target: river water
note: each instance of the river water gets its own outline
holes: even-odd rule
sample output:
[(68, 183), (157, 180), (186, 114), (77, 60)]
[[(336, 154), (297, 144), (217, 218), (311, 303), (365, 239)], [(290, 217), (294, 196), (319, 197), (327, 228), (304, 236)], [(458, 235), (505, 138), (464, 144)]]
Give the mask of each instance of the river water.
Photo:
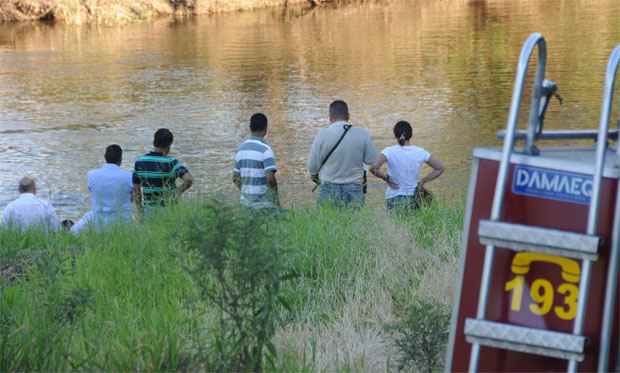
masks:
[[(283, 199), (287, 205), (312, 199), (311, 186), (304, 167), (313, 135), (327, 123), (327, 105), (338, 97), (350, 102), (353, 124), (369, 128), (378, 149), (392, 144), (391, 126), (402, 118), (414, 124), (414, 142), (444, 161), (448, 171), (433, 187), (443, 197), (463, 196), (473, 146), (496, 144), (495, 132), (505, 126), (519, 50), (527, 35), (537, 30), (547, 38), (549, 52), (547, 76), (557, 81), (566, 102), (561, 106), (554, 102), (547, 115), (546, 128), (597, 128), (605, 64), (614, 45), (620, 42), (620, 0), (415, 0), (405, 1), (393, 0), (332, 8), (261, 11), (200, 17), (182, 22), (169, 20), (112, 27), (29, 25), (0, 25), (0, 208), (16, 196), (16, 183), (23, 174), (37, 177), (42, 195), (50, 199), (64, 217), (76, 217), (87, 208), (86, 172), (102, 163), (104, 146), (116, 142), (126, 149), (124, 167), (131, 169), (136, 156), (149, 150), (155, 128), (168, 127), (176, 134), (172, 152), (186, 164), (197, 180), (193, 193), (235, 193), (230, 180), (234, 150), (247, 134), (247, 120), (254, 111), (264, 111), (272, 121), (268, 138), (277, 155)], [(380, 200), (381, 188), (371, 188), (370, 197)]]

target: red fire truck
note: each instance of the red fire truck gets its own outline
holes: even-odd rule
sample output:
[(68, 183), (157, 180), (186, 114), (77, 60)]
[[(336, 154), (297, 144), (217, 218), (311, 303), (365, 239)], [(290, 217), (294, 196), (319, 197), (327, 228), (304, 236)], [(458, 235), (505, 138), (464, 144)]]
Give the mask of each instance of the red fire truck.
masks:
[[(558, 89), (554, 82), (545, 79), (546, 43), (542, 35), (535, 33), (527, 39), (521, 51), (506, 130), (497, 134), (503, 141), (503, 148), (475, 148), (467, 201), (460, 274), (460, 286), (454, 309), (445, 371), (495, 372), (536, 371), (607, 372), (618, 366), (619, 308), (616, 302), (620, 237), (620, 191), (618, 187), (620, 148), (616, 143), (619, 129), (609, 127), (615, 78), (620, 60), (620, 44), (611, 54), (606, 71), (601, 115), (598, 131), (543, 131), (545, 111)], [(534, 50), (539, 51), (527, 130), (516, 129), (529, 61)], [(536, 147), (541, 141), (558, 140), (595, 140), (593, 147)], [(523, 141), (524, 146), (517, 149), (517, 141)]]

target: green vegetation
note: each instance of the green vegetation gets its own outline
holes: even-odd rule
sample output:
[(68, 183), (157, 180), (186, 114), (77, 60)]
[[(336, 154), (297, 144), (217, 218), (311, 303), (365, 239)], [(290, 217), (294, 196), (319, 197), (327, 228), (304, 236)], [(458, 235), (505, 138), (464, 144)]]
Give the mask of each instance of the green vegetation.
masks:
[(430, 302), (423, 299), (414, 302), (409, 308), (406, 317), (400, 322), (395, 325), (394, 329), (398, 335), (396, 343), (402, 353), (399, 363), (399, 369), (409, 368), (418, 371), (425, 371), (430, 373), (439, 368), (443, 358), (442, 354), (443, 348), (447, 342), (449, 334), (450, 309), (446, 305)]
[(208, 367), (212, 370), (224, 372), (260, 371), (264, 364), (263, 358), (266, 357), (271, 367), (275, 367), (276, 349), (272, 341), (280, 321), (279, 305), (291, 312), (286, 300), (281, 293), (283, 282), (296, 276), (286, 261), (286, 248), (277, 233), (279, 228), (278, 219), (263, 213), (251, 212), (211, 201), (193, 212), (180, 237), (183, 249), (187, 249), (189, 254), (178, 253), (186, 257), (196, 253), (197, 260), (188, 262), (187, 267), (200, 288), (207, 302), (217, 308), (217, 320), (212, 331), (213, 340)]
[[(77, 238), (63, 233), (50, 238), (34, 231), (24, 234), (0, 230), (0, 371), (132, 370), (151, 371), (204, 369), (222, 371), (382, 371), (410, 367), (426, 369), (424, 357), (403, 365), (411, 355), (403, 340), (415, 341), (421, 330), (446, 331), (441, 321), (446, 307), (452, 302), (452, 286), (457, 272), (456, 263), (463, 212), (461, 207), (432, 206), (411, 216), (388, 216), (383, 210), (367, 208), (356, 212), (298, 207), (277, 216), (250, 215), (228, 205), (208, 200), (195, 200), (161, 213), (140, 225), (118, 226), (103, 234), (88, 232)], [(418, 304), (435, 304), (436, 313), (417, 321), (415, 311)], [(424, 356), (443, 356), (442, 339)]]

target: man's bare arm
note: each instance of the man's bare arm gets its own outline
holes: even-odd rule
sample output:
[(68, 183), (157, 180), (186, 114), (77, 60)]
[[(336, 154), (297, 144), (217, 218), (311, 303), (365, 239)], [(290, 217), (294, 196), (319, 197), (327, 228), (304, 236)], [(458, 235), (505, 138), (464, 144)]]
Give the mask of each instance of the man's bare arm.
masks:
[(241, 178), (240, 173), (236, 172), (233, 172), (233, 182), (236, 187), (240, 190), (241, 190)]
[(183, 182), (181, 186), (179, 187), (178, 192), (178, 196), (182, 195), (185, 192), (189, 189), (190, 189), (193, 184), (194, 179), (192, 175), (188, 172), (186, 172), (181, 178)]
[(142, 193), (140, 184), (135, 184), (134, 182), (133, 187), (132, 198), (138, 209), (139, 210), (143, 209), (142, 208)]
[(277, 173), (274, 171), (266, 171), (265, 174), (267, 180), (267, 184), (268, 186), (271, 190), (273, 194), (274, 198), (274, 204), (279, 207), (280, 207), (280, 203), (279, 199), (278, 188), (277, 180), (275, 174)]

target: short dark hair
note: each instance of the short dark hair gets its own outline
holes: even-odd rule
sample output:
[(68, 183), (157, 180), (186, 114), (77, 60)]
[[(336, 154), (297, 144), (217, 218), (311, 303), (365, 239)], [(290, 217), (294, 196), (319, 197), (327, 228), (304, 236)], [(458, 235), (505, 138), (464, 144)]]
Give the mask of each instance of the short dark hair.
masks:
[(173, 135), (171, 131), (165, 128), (161, 128), (156, 131), (154, 135), (154, 141), (153, 143), (155, 147), (165, 149), (165, 148), (169, 148), (173, 142)]
[(329, 112), (330, 118), (337, 120), (349, 120), (349, 112), (348, 105), (342, 100), (336, 100), (331, 103), (329, 108)]
[(266, 130), (268, 126), (268, 120), (266, 116), (264, 114), (260, 113), (255, 113), (257, 114), (252, 115), (250, 121), (250, 128), (251, 132), (261, 132)]
[(408, 122), (404, 121), (400, 121), (395, 124), (393, 129), (394, 135), (398, 141), (401, 146), (405, 145), (406, 141), (410, 140), (412, 136), (412, 127)]
[(23, 177), (19, 182), (18, 189), (19, 193), (23, 193), (34, 192), (35, 188), (35, 181), (33, 178), (29, 177)]
[(120, 165), (122, 162), (122, 150), (120, 146), (116, 144), (112, 144), (107, 147), (105, 153), (105, 160), (107, 163), (116, 164)]

